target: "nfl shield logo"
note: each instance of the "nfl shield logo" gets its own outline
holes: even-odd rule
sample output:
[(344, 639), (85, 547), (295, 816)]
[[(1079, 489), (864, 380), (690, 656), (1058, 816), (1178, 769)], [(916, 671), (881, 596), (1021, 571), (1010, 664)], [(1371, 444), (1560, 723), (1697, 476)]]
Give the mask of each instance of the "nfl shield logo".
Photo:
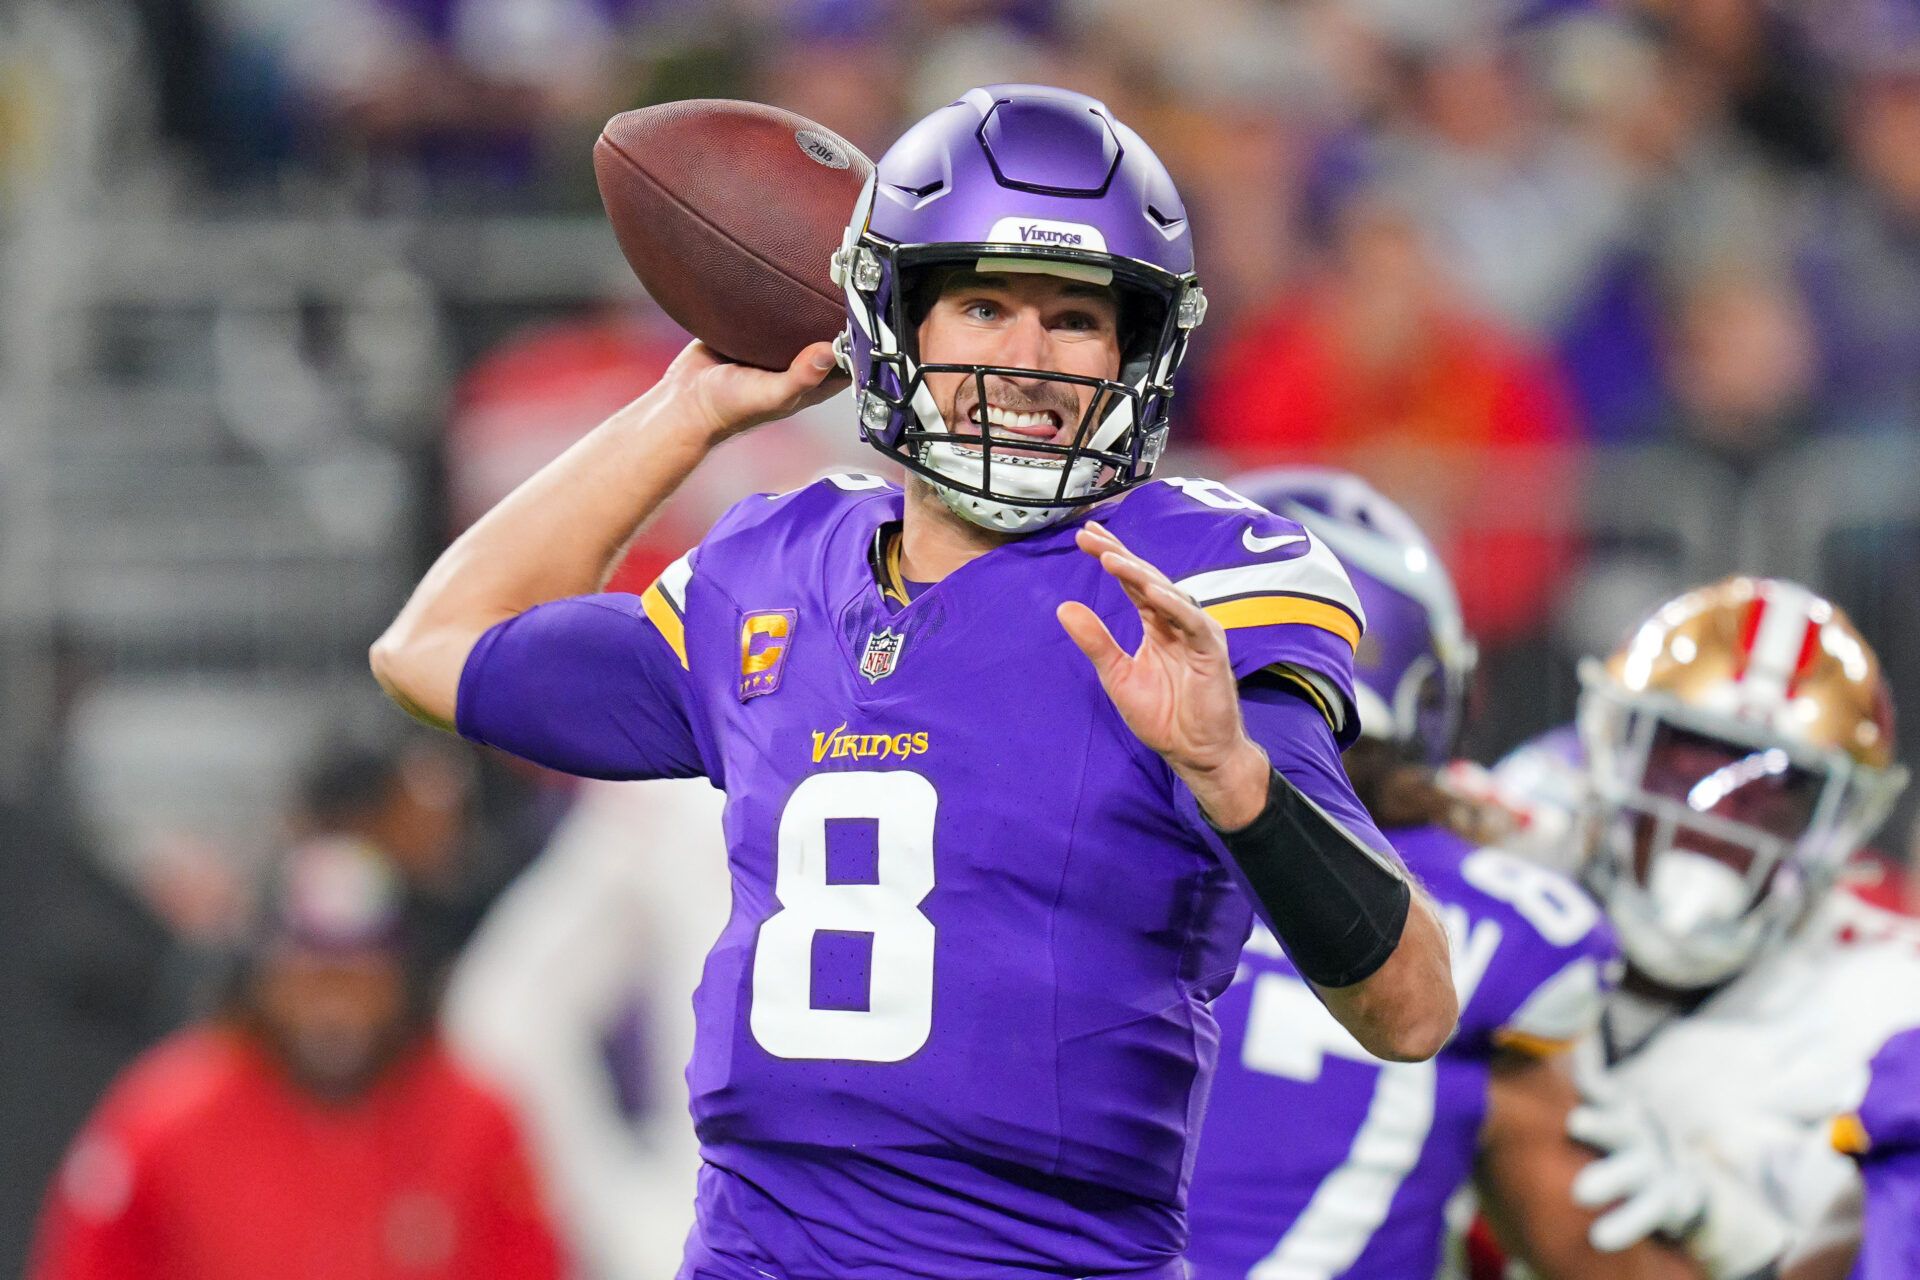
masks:
[(889, 629), (883, 629), (869, 636), (860, 665), (860, 673), (872, 683), (892, 674), (896, 667), (904, 636)]

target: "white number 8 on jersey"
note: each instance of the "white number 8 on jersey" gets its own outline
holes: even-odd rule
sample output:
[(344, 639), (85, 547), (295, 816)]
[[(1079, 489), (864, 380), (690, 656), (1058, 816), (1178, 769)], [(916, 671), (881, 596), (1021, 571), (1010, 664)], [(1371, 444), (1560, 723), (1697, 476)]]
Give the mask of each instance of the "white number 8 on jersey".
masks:
[[(791, 795), (779, 821), (775, 893), (781, 908), (762, 923), (756, 944), (750, 1022), (753, 1038), (770, 1053), (780, 1058), (899, 1062), (924, 1046), (931, 1031), (935, 929), (918, 907), (934, 887), (933, 834), (938, 797), (930, 781), (916, 772), (897, 770), (824, 773), (806, 777)], [(869, 1007), (862, 1009), (814, 1008), (812, 991), (814, 938), (822, 929), (871, 935)], [(876, 883), (834, 884), (827, 881), (827, 824), (830, 819), (873, 819), (877, 833)]]

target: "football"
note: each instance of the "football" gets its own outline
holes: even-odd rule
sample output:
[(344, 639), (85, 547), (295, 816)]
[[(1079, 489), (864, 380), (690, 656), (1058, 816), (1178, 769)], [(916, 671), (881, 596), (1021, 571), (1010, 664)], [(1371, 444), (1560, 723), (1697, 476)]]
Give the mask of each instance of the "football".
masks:
[(782, 370), (805, 345), (834, 337), (844, 326), (844, 296), (829, 277), (829, 263), (873, 165), (858, 149), (832, 132), (794, 113), (749, 101), (687, 100), (622, 113), (609, 120), (594, 148), (595, 175), (604, 206), (625, 258), (653, 299), (678, 324), (730, 360)]

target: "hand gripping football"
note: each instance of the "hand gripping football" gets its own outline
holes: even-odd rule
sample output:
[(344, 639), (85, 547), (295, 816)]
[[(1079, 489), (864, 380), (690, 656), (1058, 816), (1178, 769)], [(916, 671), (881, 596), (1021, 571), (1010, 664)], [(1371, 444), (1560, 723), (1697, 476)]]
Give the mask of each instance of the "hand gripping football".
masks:
[(844, 295), (829, 277), (829, 263), (873, 164), (856, 148), (830, 131), (788, 111), (745, 101), (685, 100), (623, 113), (610, 119), (594, 148), (595, 175), (606, 211), (626, 260), (659, 306), (682, 327), (730, 360), (782, 370), (805, 345), (834, 337), (845, 326)]

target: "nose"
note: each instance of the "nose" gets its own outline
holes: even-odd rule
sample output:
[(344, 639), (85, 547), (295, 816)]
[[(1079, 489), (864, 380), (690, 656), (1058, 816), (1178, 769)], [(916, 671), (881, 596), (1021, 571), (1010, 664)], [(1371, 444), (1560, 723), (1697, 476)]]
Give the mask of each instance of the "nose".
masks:
[[(1017, 311), (1012, 324), (1008, 326), (1002, 349), (1003, 362), (1013, 368), (1039, 370), (1046, 370), (1052, 343), (1052, 334), (1043, 321), (1037, 308), (1024, 306)], [(1028, 380), (1014, 379), (1023, 383)]]

